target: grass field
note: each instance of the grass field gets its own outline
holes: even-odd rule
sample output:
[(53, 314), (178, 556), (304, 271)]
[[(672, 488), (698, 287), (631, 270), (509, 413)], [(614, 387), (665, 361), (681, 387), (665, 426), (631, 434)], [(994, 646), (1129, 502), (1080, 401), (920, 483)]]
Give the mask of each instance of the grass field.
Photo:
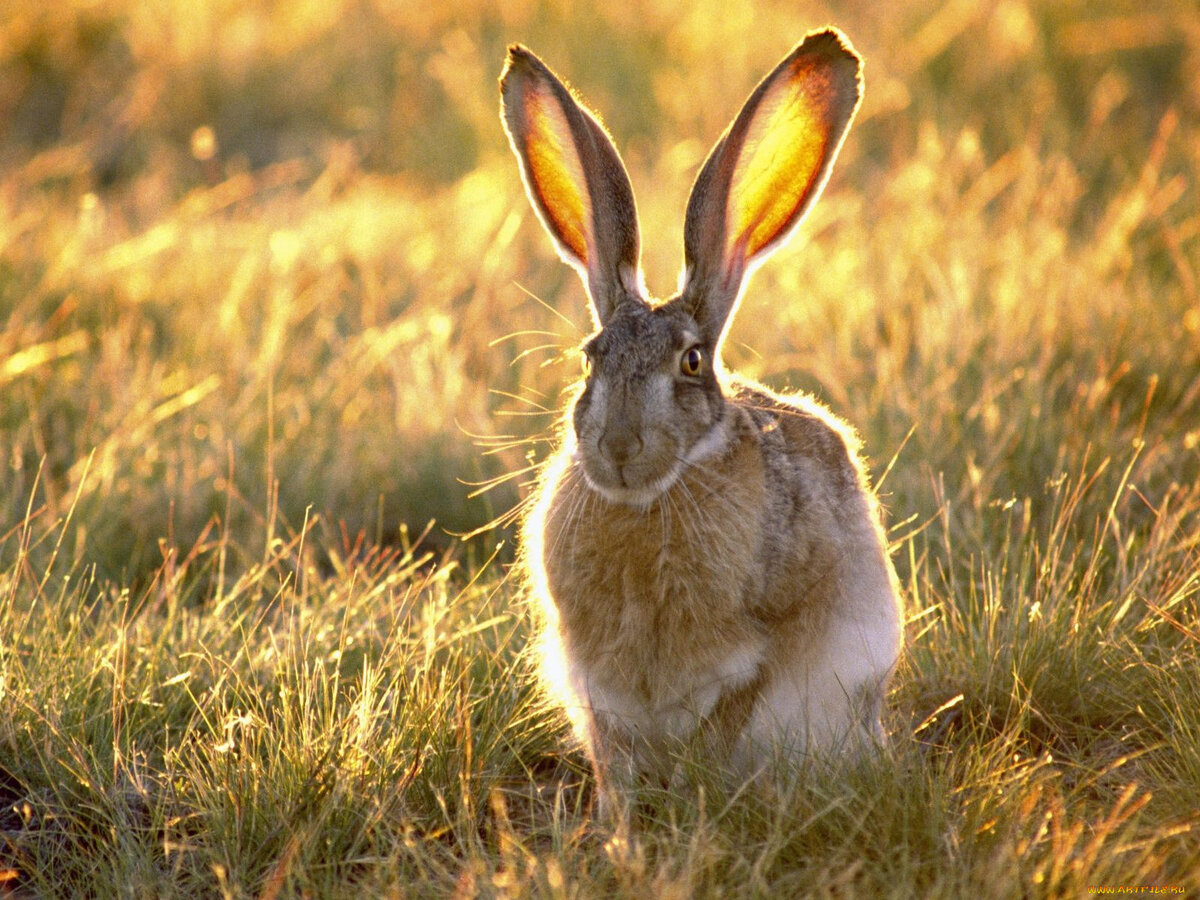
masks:
[[(1092, 887), (1159, 886), (1175, 897), (1200, 891), (1200, 23), (1191, 3), (1029, 0), (862, 2), (572, 4), (525, 2), (71, 0), (55, 4), (0, 2), (0, 894), (16, 896), (1084, 897)], [(795, 771), (771, 801), (755, 793), (648, 794), (640, 828), (616, 835), (591, 813), (591, 777), (533, 676), (530, 616), (511, 570), (512, 530), (459, 539), (517, 503), (530, 471), (473, 498), (474, 486), (542, 459), (588, 318), (579, 282), (554, 256), (527, 204), (498, 120), (496, 83), (507, 42), (529, 43), (602, 112), (628, 164), (643, 216), (648, 283), (668, 294), (681, 260), (683, 203), (700, 161), (756, 80), (808, 30), (834, 22), (866, 56), (866, 98), (825, 194), (797, 239), (756, 275), (725, 349), (727, 363), (776, 387), (809, 389), (860, 429), (885, 508), (908, 609), (908, 647), (887, 705), (891, 753), (847, 775)]]

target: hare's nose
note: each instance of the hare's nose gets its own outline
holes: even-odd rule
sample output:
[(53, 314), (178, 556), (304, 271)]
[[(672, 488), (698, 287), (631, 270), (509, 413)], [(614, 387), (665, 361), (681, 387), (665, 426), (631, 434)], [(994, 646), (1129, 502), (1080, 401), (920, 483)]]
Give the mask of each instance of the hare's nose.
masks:
[(601, 452), (611, 463), (619, 468), (627, 463), (641, 452), (643, 443), (639, 435), (634, 430), (620, 429), (607, 429), (602, 435), (599, 441)]

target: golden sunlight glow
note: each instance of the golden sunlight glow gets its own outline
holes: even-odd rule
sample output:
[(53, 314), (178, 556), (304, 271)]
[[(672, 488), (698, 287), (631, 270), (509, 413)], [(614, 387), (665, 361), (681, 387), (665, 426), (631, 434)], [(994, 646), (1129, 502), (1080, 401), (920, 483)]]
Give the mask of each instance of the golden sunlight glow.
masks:
[(571, 140), (569, 125), (547, 86), (533, 85), (524, 95), (524, 112), (528, 130), (527, 139), (529, 164), (533, 183), (531, 187), (536, 192), (553, 228), (570, 251), (583, 261), (587, 261), (587, 219), (590, 215), (589, 202), (583, 190), (586, 183), (580, 160)]
[(763, 100), (763, 111), (757, 118), (746, 141), (746, 149), (734, 174), (728, 212), (731, 240), (743, 245), (746, 256), (753, 256), (788, 230), (814, 187), (829, 138), (829, 101), (823, 96), (829, 76), (798, 70), (771, 90)]
[[(979, 884), (987, 895), (1194, 897), (1200, 865), (1200, 112), (1200, 17), (1196, 0), (966, 0), (569, 3), (537, 0), (0, 0), (0, 900), (9, 895), (450, 896), (959, 895)], [(763, 479), (751, 453), (704, 457), (717, 392), (687, 384), (689, 342), (660, 355), (660, 371), (612, 390), (657, 392), (655, 432), (680, 437), (681, 479), (627, 519), (583, 478), (569, 514), (550, 515), (549, 485), (574, 479), (580, 348), (593, 328), (588, 289), (614, 274), (595, 257), (632, 241), (632, 217), (586, 179), (612, 174), (601, 117), (636, 192), (640, 263), (663, 303), (676, 293), (690, 193), (715, 143), (740, 122), (704, 207), (703, 252), (747, 283), (716, 357), (704, 352), (698, 373), (752, 403), (746, 380), (810, 394), (860, 431), (818, 436), (793, 459), (804, 482), (776, 513), (743, 509)], [(720, 760), (762, 638), (790, 657), (832, 614), (825, 604), (791, 628), (784, 598), (741, 616), (755, 580), (792, 537), (811, 551), (802, 603), (857, 566), (847, 487), (818, 477), (858, 443), (907, 608), (905, 654), (885, 703), (889, 748), (841, 772), (816, 755), (735, 785)], [(664, 735), (710, 702), (699, 740), (654, 749), (673, 771), (643, 778), (610, 817), (579, 734), (627, 715)], [(552, 572), (591, 566), (610, 599), (593, 641), (566, 643), (542, 558), (606, 535)], [(514, 44), (539, 55), (599, 118), (580, 120), (527, 60), (502, 94), (501, 77)], [(716, 589), (718, 543), (762, 545), (742, 591)], [(760, 436), (772, 455), (813, 425), (776, 414)], [(859, 672), (858, 621), (818, 649)], [(595, 680), (584, 655), (616, 657), (618, 643), (639, 674)], [(848, 116), (856, 116), (824, 197), (812, 205)], [(784, 56), (828, 23), (846, 36)], [(787, 531), (820, 511), (837, 536)], [(782, 690), (816, 695), (813, 669)], [(828, 701), (844, 679), (822, 659)], [(738, 434), (770, 411), (740, 408)], [(783, 242), (812, 204), (801, 239)]]

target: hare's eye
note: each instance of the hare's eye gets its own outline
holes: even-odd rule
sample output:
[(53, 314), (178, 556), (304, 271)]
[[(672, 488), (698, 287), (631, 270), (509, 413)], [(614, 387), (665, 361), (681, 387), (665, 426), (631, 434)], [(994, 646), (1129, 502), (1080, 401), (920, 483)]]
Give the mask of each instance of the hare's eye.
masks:
[(685, 351), (681, 357), (680, 364), (681, 371), (685, 376), (694, 377), (700, 374), (703, 364), (703, 353), (700, 347), (694, 346)]

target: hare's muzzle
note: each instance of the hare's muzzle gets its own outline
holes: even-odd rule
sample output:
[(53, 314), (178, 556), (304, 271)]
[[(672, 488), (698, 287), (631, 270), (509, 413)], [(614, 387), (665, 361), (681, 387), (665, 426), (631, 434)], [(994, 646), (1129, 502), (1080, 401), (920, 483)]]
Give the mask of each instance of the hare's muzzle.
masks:
[(639, 455), (643, 447), (643, 442), (639, 434), (633, 429), (626, 426), (622, 424), (606, 428), (599, 440), (600, 450), (605, 457), (618, 471)]

